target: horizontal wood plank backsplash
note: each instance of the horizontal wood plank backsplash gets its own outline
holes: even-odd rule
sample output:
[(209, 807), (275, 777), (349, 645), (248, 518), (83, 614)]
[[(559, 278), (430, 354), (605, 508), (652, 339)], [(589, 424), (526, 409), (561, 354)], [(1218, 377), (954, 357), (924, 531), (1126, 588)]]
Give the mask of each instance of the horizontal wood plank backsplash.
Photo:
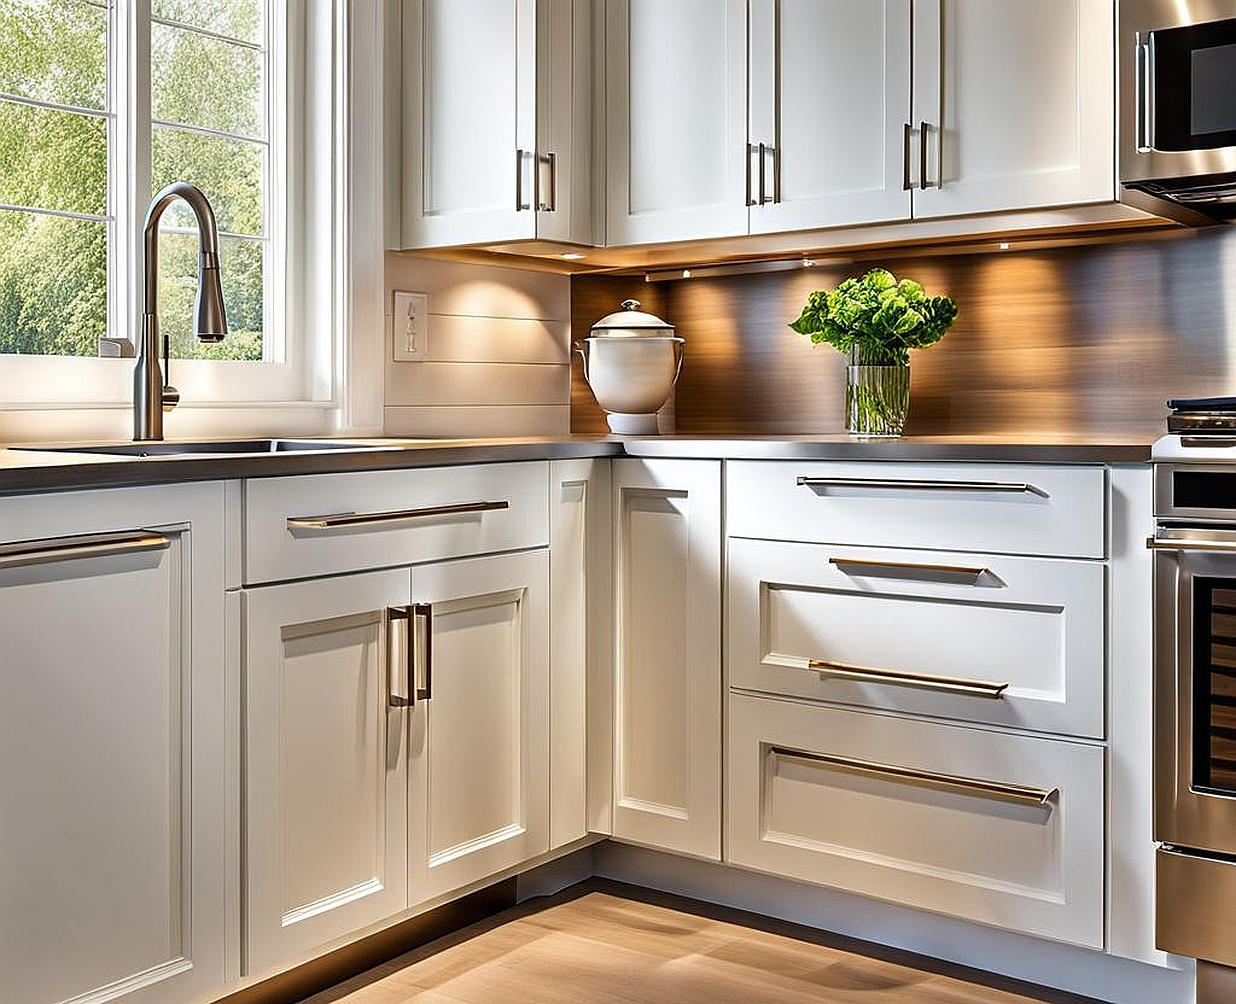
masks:
[[(841, 431), (844, 423), (844, 358), (826, 345), (817, 348), (788, 329), (809, 293), (880, 265), (923, 282), (929, 292), (954, 294), (960, 307), (959, 321), (940, 344), (912, 354), (912, 391), (908, 433), (920, 435), (1093, 433), (1098, 434), (1152, 434), (1162, 430), (1167, 396), (1236, 393), (1236, 231), (1217, 228), (1189, 236), (1114, 245), (935, 257), (896, 257), (778, 273), (645, 284), (642, 277), (576, 276), (571, 281), (573, 339), (586, 337), (590, 324), (631, 295), (675, 325), (688, 344), (674, 403), (679, 434), (803, 435)], [(604, 417), (586, 385), (577, 355), (572, 361), (571, 429), (579, 434), (605, 431)]]

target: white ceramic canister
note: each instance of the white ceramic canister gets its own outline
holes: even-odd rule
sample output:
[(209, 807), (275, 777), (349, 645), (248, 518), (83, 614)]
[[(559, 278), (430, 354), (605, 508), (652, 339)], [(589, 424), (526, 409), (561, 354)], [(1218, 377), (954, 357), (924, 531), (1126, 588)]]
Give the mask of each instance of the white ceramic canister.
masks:
[(682, 365), (684, 340), (676, 335), (674, 327), (655, 315), (640, 311), (639, 301), (626, 300), (620, 311), (609, 314), (592, 326), (592, 335), (574, 346), (583, 356), (585, 376), (599, 405), (606, 411), (610, 431), (622, 435), (654, 435), (658, 433), (657, 414), (670, 396)]

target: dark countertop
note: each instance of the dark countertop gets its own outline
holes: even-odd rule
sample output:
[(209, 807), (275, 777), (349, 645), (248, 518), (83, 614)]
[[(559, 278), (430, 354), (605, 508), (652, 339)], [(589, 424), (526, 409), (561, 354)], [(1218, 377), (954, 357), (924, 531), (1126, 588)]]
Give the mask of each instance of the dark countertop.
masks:
[(360, 445), (382, 445), (385, 449), (369, 451), (303, 451), (241, 455), (227, 454), (133, 457), (8, 448), (0, 450), (0, 495), (166, 483), (552, 459), (563, 459), (627, 455), (654, 458), (754, 460), (851, 460), (1056, 463), (1148, 463), (1154, 436), (1021, 436), (1013, 435), (909, 437), (885, 441), (854, 440), (843, 434), (804, 437), (674, 436), (623, 439), (591, 436), (453, 440), (366, 439), (349, 440)]

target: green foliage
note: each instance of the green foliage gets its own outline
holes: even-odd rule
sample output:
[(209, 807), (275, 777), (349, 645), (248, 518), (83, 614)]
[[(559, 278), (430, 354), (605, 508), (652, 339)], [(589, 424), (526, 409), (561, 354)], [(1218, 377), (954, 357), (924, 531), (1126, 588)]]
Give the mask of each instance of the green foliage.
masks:
[(921, 284), (909, 279), (899, 280), (887, 270), (876, 268), (860, 278), (847, 278), (835, 290), (812, 292), (799, 318), (789, 325), (797, 333), (810, 336), (813, 344), (828, 344), (848, 355), (857, 350), (858, 362), (868, 365), (896, 365), (909, 363), (909, 349), (924, 348), (940, 340), (955, 320), (958, 312), (956, 302), (949, 296), (928, 297)]
[[(169, 128), (156, 128), (152, 140), (152, 193), (174, 179), (197, 183), (215, 206), (220, 229), (254, 238), (222, 238), (220, 256), (230, 335), (220, 344), (200, 345), (190, 330), (197, 269), (196, 236), (164, 232), (160, 241), (159, 320), (177, 358), (262, 359), (265, 235), (262, 196), (263, 147)], [(0, 353), (95, 356), (98, 339), (107, 333), (107, 223), (0, 210)], [(0, 101), (0, 201), (26, 207), (106, 215), (108, 119)], [(106, 11), (81, 0), (0, 0), (0, 37), (4, 38), (0, 91), (52, 102), (103, 109), (106, 92)], [(261, 55), (249, 49), (157, 23), (152, 28), (152, 102), (155, 118), (250, 135), (261, 135)], [(152, 13), (226, 35), (259, 42), (262, 22), (262, 0), (153, 0)], [(193, 215), (177, 206), (164, 217), (167, 225), (192, 227)]]

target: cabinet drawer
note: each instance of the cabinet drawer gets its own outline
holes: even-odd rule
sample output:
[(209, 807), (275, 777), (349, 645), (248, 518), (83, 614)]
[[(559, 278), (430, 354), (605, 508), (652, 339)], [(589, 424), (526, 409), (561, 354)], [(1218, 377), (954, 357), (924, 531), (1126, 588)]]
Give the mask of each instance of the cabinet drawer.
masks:
[(728, 855), (732, 864), (1095, 949), (1104, 943), (1104, 753), (1102, 747), (735, 694), (731, 695), (727, 815)]
[(1104, 736), (1105, 651), (1104, 566), (1095, 562), (867, 548), (736, 539), (729, 541), (728, 580), (729, 684), (744, 689), (1096, 738)]
[(984, 464), (734, 462), (727, 466), (728, 534), (734, 536), (818, 542), (842, 542), (874, 546), (1084, 557), (1105, 556), (1105, 471), (1098, 467), (1017, 466)]
[(537, 462), (251, 480), (246, 484), (245, 523), (245, 583), (285, 580), (546, 545), (548, 541), (548, 469), (545, 463)]

